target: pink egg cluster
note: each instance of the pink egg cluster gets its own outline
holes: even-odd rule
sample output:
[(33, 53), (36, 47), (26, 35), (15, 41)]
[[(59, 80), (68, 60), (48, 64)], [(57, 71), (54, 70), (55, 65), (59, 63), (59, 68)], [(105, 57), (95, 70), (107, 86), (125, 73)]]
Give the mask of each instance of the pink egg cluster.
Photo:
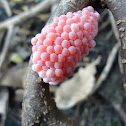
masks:
[(53, 85), (59, 84), (59, 83), (64, 81), (65, 80), (65, 76), (70, 76), (72, 75), (77, 63), (78, 62), (82, 60), (96, 44), (94, 40), (93, 40), (96, 35), (97, 35), (98, 29), (98, 25), (99, 13), (95, 11), (94, 11), (93, 7), (89, 6), (81, 10), (78, 11), (73, 13), (69, 11), (66, 15), (62, 15), (59, 17), (55, 17), (52, 23), (51, 24), (44, 27), (41, 33), (37, 34), (36, 36), (32, 38), (31, 42), (33, 46), (32, 48), (33, 54), (33, 58), (32, 60), (33, 64), (32, 69), (37, 72), (44, 82)]

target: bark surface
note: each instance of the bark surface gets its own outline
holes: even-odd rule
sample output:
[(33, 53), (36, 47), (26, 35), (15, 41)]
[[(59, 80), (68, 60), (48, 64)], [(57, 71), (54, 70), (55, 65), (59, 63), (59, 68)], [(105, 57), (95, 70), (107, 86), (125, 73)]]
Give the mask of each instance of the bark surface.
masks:
[[(27, 72), (25, 87), (25, 90), (23, 104), (22, 123), (23, 126), (41, 126), (39, 125), (47, 126), (45, 125), (52, 126), (76, 126), (77, 124), (72, 120), (71, 120), (63, 115), (58, 109), (56, 106), (55, 102), (51, 97), (49, 90), (49, 85), (44, 83), (43, 82), (40, 78), (39, 78), (37, 73), (32, 71), (31, 66), (32, 66), (32, 62), (30, 58), (29, 66)], [(54, 17), (56, 16), (60, 16), (61, 14), (65, 14), (70, 11), (73, 12), (81, 9), (86, 6), (91, 5), (94, 7), (102, 8), (106, 8), (106, 3), (108, 7), (113, 14), (116, 21), (119, 32), (122, 47), (122, 51), (121, 53), (123, 66), (124, 76), (126, 73), (126, 1), (124, 0), (114, 0), (113, 2), (110, 0), (106, 1), (104, 0), (62, 0), (58, 7), (52, 15), (47, 23), (47, 24), (51, 23)]]
[(120, 41), (121, 43), (121, 51), (120, 53), (121, 57), (121, 61), (123, 66), (124, 86), (126, 90), (126, 0), (112, 0), (114, 1), (110, 0), (106, 0), (107, 5), (109, 9), (112, 13), (116, 22), (116, 25), (118, 29)]

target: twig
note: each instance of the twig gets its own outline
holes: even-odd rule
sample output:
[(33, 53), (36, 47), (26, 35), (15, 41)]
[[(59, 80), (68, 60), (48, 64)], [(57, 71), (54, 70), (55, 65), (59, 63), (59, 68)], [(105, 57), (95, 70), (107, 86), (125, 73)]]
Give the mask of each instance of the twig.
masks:
[(112, 27), (115, 37), (116, 38), (118, 42), (120, 42), (119, 37), (118, 29), (117, 29), (115, 21), (113, 16), (111, 12), (112, 11), (107, 11), (109, 12), (109, 16)]
[(10, 25), (8, 29), (8, 32), (5, 40), (5, 44), (3, 48), (2, 52), (0, 56), (0, 71), (1, 71), (3, 63), (4, 63), (8, 50), (10, 41), (13, 33), (13, 30), (14, 26), (12, 25)]
[(99, 22), (103, 22), (103, 17), (104, 17), (108, 14), (108, 10), (105, 9), (105, 11), (104, 9), (100, 16)]
[(42, 12), (48, 10), (49, 7), (55, 2), (57, 1), (55, 0), (45, 0), (43, 1), (27, 11), (13, 17), (8, 19), (5, 21), (0, 23), (0, 29), (3, 30), (1, 29), (6, 29), (11, 25), (15, 25), (21, 23), (22, 23), (26, 20), (36, 15), (37, 13)]
[(103, 23), (102, 24), (99, 29), (99, 32), (103, 30), (104, 28), (105, 30), (105, 26), (106, 27), (110, 24), (110, 20), (109, 19)]
[(119, 0), (109, 1), (106, 0), (106, 3), (109, 9), (112, 13), (116, 23), (117, 28), (119, 32), (119, 36), (121, 45), (121, 49), (120, 53), (121, 57), (121, 61), (123, 68), (123, 74), (124, 78), (123, 85), (124, 83), (124, 88), (126, 88), (126, 2), (125, 0), (117, 1)]
[[(118, 29), (117, 28), (116, 23), (112, 14), (110, 10), (109, 13), (109, 15), (112, 27), (115, 37), (118, 41), (120, 43), (121, 43), (119, 37)], [(121, 60), (122, 60), (120, 55), (119, 55), (118, 60), (120, 71), (123, 75), (123, 65)], [(120, 54), (120, 52), (118, 53)]]
[(112, 103), (113, 108), (117, 111), (124, 122), (126, 126), (126, 114), (123, 109), (119, 104)]
[(6, 0), (1, 0), (0, 2), (2, 3), (8, 16), (10, 17), (12, 14), (12, 12), (8, 3)]
[(96, 83), (95, 87), (93, 91), (94, 92), (99, 88), (102, 83), (107, 77), (110, 71), (115, 59), (117, 53), (119, 48), (119, 43), (115, 44), (115, 45), (110, 53), (109, 57), (108, 57), (106, 65), (103, 70), (99, 78)]
[(5, 122), (7, 115), (8, 105), (9, 97), (9, 93), (7, 89), (8, 88), (0, 88), (0, 107), (1, 105), (0, 110), (0, 118), (1, 116), (0, 121), (0, 126), (5, 126)]
[(106, 36), (106, 40), (108, 40), (109, 42), (109, 40), (113, 34), (113, 30), (110, 30)]
[(2, 40), (5, 33), (5, 31), (1, 32), (0, 33), (0, 47), (2, 47)]
[(99, 93), (97, 94), (100, 95), (103, 99), (109, 103), (110, 103), (110, 104), (113, 108), (120, 116), (122, 120), (125, 124), (126, 126), (126, 114), (124, 110), (123, 109), (120, 104), (114, 103), (114, 102), (110, 100), (110, 98), (103, 94)]
[[(72, 126), (76, 125), (74, 121), (70, 120), (70, 119), (65, 117), (58, 109), (54, 101), (51, 97), (49, 90), (49, 85), (42, 82), (43, 81), (39, 78), (37, 73), (32, 71), (31, 66), (32, 68), (32, 55), (31, 57), (28, 68), (27, 75), (25, 85), (26, 86), (24, 94), (23, 106), (22, 123), (23, 126), (40, 126), (43, 121), (49, 126)], [(57, 8), (51, 17), (48, 22), (48, 24), (51, 23), (54, 17), (59, 16), (62, 14), (65, 14), (70, 11), (73, 12), (81, 9), (86, 6), (90, 5), (95, 6), (99, 6), (100, 4), (99, 0), (96, 2), (97, 1), (87, 0), (62, 0), (62, 1)]]

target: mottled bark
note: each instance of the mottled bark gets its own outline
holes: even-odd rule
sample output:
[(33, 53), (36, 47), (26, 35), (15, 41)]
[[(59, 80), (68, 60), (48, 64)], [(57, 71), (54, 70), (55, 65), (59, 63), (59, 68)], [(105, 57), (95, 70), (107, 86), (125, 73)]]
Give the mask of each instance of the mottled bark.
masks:
[(72, 125), (74, 126), (75, 124), (63, 115), (57, 108), (54, 101), (51, 97), (49, 90), (49, 88), (48, 84), (43, 83), (41, 79), (38, 77), (37, 73), (33, 72), (31, 68), (32, 66), (32, 64), (31, 59), (29, 65), (28, 70), (25, 90), (24, 99), (23, 108), (22, 121), (22, 125), (25, 126), (32, 126), (32, 125), (36, 126), (40, 126), (41, 121), (42, 121), (46, 122), (48, 126), (53, 125)]
[(107, 5), (109, 9), (112, 13), (116, 22), (117, 28), (118, 28), (119, 36), (121, 44), (121, 52), (120, 52), (122, 64), (123, 66), (123, 70), (124, 82), (124, 86), (126, 90), (126, 0), (106, 0)]
[[(32, 126), (32, 125), (36, 126), (40, 126), (43, 121), (49, 126), (74, 126), (76, 125), (75, 122), (64, 116), (57, 108), (55, 102), (51, 97), (49, 90), (49, 85), (42, 82), (43, 81), (39, 78), (37, 73), (32, 71), (32, 68), (31, 70), (32, 63), (31, 58), (30, 60), (27, 73), (25, 86), (25, 90), (23, 102), (22, 122), (22, 125), (25, 126)], [(99, 0), (63, 0), (52, 15), (47, 24), (51, 23), (54, 17), (63, 14), (65, 14), (70, 11), (73, 12), (81, 9), (86, 6), (90, 5), (95, 6), (99, 6), (101, 7)], [(44, 123), (43, 125), (45, 125)]]
[[(72, 126), (76, 125), (75, 122), (64, 116), (57, 108), (55, 102), (51, 97), (49, 90), (49, 85), (42, 82), (43, 81), (39, 78), (37, 73), (32, 71), (31, 67), (32, 65), (31, 58), (30, 60), (26, 78), (25, 89), (23, 106), (22, 123), (23, 126), (38, 126), (42, 125), (45, 126), (46, 124), (49, 126)], [(116, 21), (120, 36), (121, 43), (122, 47), (122, 54), (121, 52), (124, 74), (125, 76), (126, 74), (126, 27), (126, 1), (124, 0), (112, 0), (106, 0), (108, 7), (112, 12)], [(47, 24), (51, 23), (54, 17), (63, 14), (65, 14), (70, 11), (73, 12), (78, 10), (81, 9), (86, 6), (91, 5), (95, 7), (104, 8), (106, 7), (105, 0), (63, 0), (55, 11), (52, 15)]]

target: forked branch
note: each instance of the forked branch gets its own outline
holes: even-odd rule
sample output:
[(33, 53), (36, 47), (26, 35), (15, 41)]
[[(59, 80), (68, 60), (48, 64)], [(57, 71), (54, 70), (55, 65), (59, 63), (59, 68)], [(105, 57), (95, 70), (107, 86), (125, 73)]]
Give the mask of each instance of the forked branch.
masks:
[[(62, 114), (57, 108), (55, 102), (51, 97), (48, 84), (43, 83), (41, 79), (38, 77), (37, 73), (33, 72), (31, 68), (32, 64), (31, 59), (30, 60), (29, 66), (28, 68), (25, 86), (24, 100), (23, 105), (22, 124), (24, 126), (39, 126), (44, 122), (49, 126), (72, 126), (76, 125), (75, 122), (69, 119)], [(117, 23), (117, 25), (119, 32), (122, 45), (122, 59), (124, 71), (125, 75), (126, 73), (126, 44), (125, 46), (126, 40), (126, 4), (125, 0), (118, 0), (114, 0), (114, 2), (107, 2), (111, 0), (106, 0), (108, 7), (112, 12)], [(83, 8), (84, 7), (90, 5), (99, 7), (105, 7), (105, 0), (62, 0), (62, 1), (51, 17), (47, 23), (47, 24), (51, 23), (54, 17), (63, 14), (65, 14), (70, 11), (73, 12)]]

